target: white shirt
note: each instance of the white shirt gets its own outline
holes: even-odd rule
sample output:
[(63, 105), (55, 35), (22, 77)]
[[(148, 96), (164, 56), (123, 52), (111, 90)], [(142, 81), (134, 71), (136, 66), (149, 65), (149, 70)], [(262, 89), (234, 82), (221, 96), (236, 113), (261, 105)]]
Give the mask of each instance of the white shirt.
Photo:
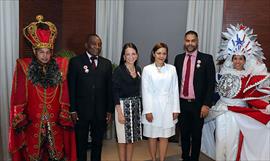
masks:
[[(89, 56), (90, 63), (92, 63), (91, 56), (92, 58), (92, 55), (86, 51), (88, 58)], [(97, 57), (96, 55), (97, 59), (93, 60), (95, 61), (96, 68), (98, 64), (98, 55)]]

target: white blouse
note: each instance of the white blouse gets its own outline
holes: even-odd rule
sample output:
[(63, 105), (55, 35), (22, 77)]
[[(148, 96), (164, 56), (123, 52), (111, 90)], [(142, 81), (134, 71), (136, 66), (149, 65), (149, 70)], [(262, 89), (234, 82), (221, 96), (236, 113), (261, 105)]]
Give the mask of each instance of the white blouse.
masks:
[[(142, 96), (143, 104), (142, 123), (151, 125), (156, 127), (169, 128), (173, 127), (178, 120), (173, 120), (173, 113), (180, 113), (179, 95), (178, 80), (176, 70), (174, 66), (169, 64), (166, 64), (162, 67), (158, 69), (154, 63), (144, 67), (142, 74)], [(151, 123), (146, 120), (146, 113), (152, 113), (153, 117), (153, 121)]]

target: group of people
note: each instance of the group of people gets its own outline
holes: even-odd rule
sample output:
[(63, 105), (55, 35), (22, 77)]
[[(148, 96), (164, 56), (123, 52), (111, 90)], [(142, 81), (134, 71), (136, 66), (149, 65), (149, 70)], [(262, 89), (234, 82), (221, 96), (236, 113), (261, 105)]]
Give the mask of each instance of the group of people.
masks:
[[(251, 58), (244, 55), (256, 53), (261, 56), (260, 48), (242, 50), (242, 46), (254, 45), (250, 43), (240, 43), (245, 40), (238, 36), (226, 50), (227, 54), (220, 56), (225, 60), (224, 67), (226, 68), (217, 84), (221, 98), (218, 104), (211, 110), (216, 81), (215, 76), (215, 66), (212, 56), (198, 51), (198, 34), (194, 31), (185, 32), (184, 45), (185, 52), (176, 56), (174, 65), (168, 64), (168, 45), (161, 42), (155, 44), (150, 54), (152, 63), (141, 69), (138, 65), (139, 51), (134, 43), (125, 43), (122, 49), (119, 66), (113, 71), (111, 61), (101, 56), (102, 42), (100, 37), (95, 34), (89, 34), (85, 42), (86, 52), (70, 59), (60, 58), (52, 53), (57, 32), (55, 25), (47, 21), (43, 21), (43, 17), (39, 15), (37, 18), (38, 22), (33, 22), (24, 28), (24, 35), (32, 45), (34, 57), (18, 59), (13, 79), (10, 116), (9, 150), (14, 161), (26, 160), (31, 161), (49, 160), (54, 161), (87, 161), (87, 148), (89, 129), (91, 137), (91, 161), (101, 161), (102, 141), (107, 125), (112, 119), (112, 113), (115, 113), (116, 130), (120, 161), (131, 161), (133, 154), (133, 143), (142, 140), (143, 135), (148, 138), (149, 150), (152, 161), (157, 161), (157, 151), (159, 151), (159, 161), (165, 161), (168, 144), (168, 138), (175, 135), (175, 125), (180, 120), (182, 155), (183, 161), (198, 161), (201, 147), (202, 130), (204, 123), (204, 118), (213, 116), (219, 105), (235, 113), (244, 108), (249, 112), (252, 111), (259, 116), (264, 116), (266, 122), (270, 120), (270, 104), (259, 99), (268, 97), (270, 93), (269, 84), (265, 83), (269, 77), (264, 64), (260, 61), (264, 74), (260, 74), (262, 70), (258, 72), (255, 78), (251, 77), (249, 71), (244, 65)], [(225, 152), (220, 148), (225, 146), (223, 138), (224, 133), (217, 128), (216, 132), (217, 152)], [(222, 115), (215, 115), (217, 123), (230, 124), (225, 127), (237, 126), (237, 122), (230, 122), (220, 116), (231, 115), (227, 112)], [(232, 157), (224, 159), (220, 156), (227, 156), (227, 150), (225, 154), (217, 155), (217, 160), (236, 160)], [(244, 73), (238, 77), (232, 76), (228, 68), (238, 74)], [(230, 101), (235, 97), (239, 105)], [(251, 103), (254, 107), (249, 109), (246, 103)], [(232, 144), (237, 145), (237, 138)], [(239, 43), (240, 47), (232, 46)], [(238, 135), (237, 129), (234, 136)], [(240, 30), (246, 30), (243, 26)], [(245, 138), (245, 132), (241, 133)], [(233, 148), (228, 148), (232, 152)], [(255, 109), (260, 108), (264, 110)]]

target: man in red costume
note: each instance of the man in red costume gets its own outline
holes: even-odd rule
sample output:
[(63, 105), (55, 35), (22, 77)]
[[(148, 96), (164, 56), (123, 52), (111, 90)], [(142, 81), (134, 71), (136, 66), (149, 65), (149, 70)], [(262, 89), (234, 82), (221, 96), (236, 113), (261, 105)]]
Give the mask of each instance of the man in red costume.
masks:
[(54, 24), (50, 22), (43, 22), (43, 15), (38, 15), (36, 18), (38, 22), (33, 22), (26, 26), (23, 31), (24, 35), (32, 45), (34, 55), (33, 58), (23, 58), (17, 60), (16, 68), (14, 73), (11, 100), (9, 139), (9, 149), (13, 161), (48, 161), (75, 161), (76, 159), (75, 137), (73, 127), (74, 126), (69, 112), (69, 96), (66, 76), (68, 67), (68, 61), (63, 58), (55, 58), (53, 54), (53, 50), (55, 39), (57, 34), (57, 30)]

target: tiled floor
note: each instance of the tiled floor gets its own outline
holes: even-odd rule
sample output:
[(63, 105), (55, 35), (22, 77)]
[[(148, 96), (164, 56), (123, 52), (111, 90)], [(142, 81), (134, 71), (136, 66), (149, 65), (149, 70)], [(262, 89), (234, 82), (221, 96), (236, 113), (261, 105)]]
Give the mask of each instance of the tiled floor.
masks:
[[(114, 141), (116, 140), (105, 140), (103, 145), (102, 160), (103, 161), (118, 161), (118, 152), (117, 143)], [(147, 141), (145, 140), (134, 144), (134, 148), (133, 161), (143, 161), (150, 160), (150, 154), (149, 156)], [(177, 143), (169, 143), (167, 154), (168, 157), (166, 161), (179, 161), (180, 159), (180, 151), (181, 149)], [(212, 160), (202, 155), (200, 160), (205, 161), (210, 161)], [(90, 155), (90, 151), (88, 154), (88, 159)]]
[[(118, 152), (117, 143), (113, 140), (106, 140), (104, 141), (102, 157), (102, 161), (118, 161)], [(140, 161), (149, 160), (150, 158), (150, 154), (149, 156), (147, 141), (145, 140), (134, 144), (134, 148), (133, 161)], [(169, 146), (167, 154), (168, 156), (173, 155), (179, 154), (179, 146), (175, 143), (169, 143)]]

